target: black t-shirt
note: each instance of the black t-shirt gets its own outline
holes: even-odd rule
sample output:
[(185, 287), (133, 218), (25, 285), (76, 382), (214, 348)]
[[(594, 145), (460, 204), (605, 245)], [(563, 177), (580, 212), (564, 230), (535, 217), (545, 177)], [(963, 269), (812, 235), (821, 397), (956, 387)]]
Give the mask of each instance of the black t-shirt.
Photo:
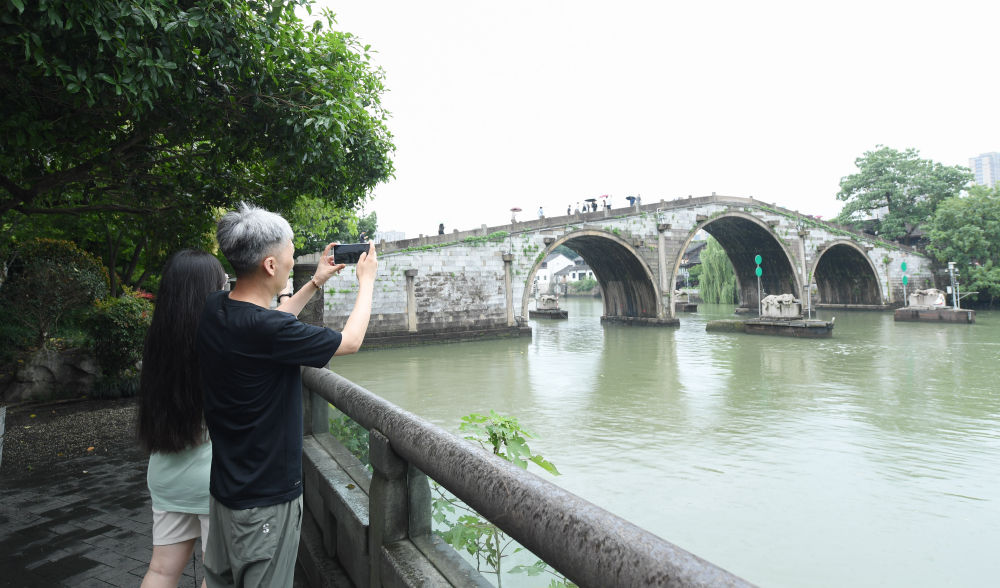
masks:
[(199, 326), (196, 344), (203, 382), (205, 418), (213, 446), (210, 485), (211, 495), (232, 510), (284, 503), (301, 495), (303, 422), (300, 366), (324, 367), (333, 356), (342, 341), (340, 332), (300, 322), (294, 315), (230, 299), (227, 292), (221, 291), (209, 295)]

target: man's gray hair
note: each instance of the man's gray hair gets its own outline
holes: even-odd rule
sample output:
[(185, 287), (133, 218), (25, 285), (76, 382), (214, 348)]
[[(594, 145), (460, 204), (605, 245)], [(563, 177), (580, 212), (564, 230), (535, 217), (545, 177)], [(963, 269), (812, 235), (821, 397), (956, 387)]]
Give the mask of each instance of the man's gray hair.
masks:
[(216, 236), (220, 248), (238, 276), (246, 275), (255, 271), (260, 262), (266, 257), (275, 253), (275, 249), (293, 237), (293, 232), (288, 222), (281, 215), (241, 202), (239, 210), (228, 212), (218, 223)]

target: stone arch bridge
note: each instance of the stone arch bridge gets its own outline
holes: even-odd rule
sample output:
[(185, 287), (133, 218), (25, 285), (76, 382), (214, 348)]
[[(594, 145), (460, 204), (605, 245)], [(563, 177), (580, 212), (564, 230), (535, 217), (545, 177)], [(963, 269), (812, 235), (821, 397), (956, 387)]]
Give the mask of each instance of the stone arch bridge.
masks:
[[(561, 244), (579, 253), (592, 269), (604, 295), (603, 321), (656, 325), (677, 325), (672, 293), (685, 251), (699, 229), (708, 232), (723, 246), (737, 274), (739, 305), (756, 310), (758, 301), (754, 256), (763, 256), (761, 286), (765, 294), (791, 293), (805, 302), (809, 284), (813, 284), (812, 304), (881, 309), (903, 304), (901, 262), (906, 262), (910, 289), (933, 286), (932, 261), (914, 250), (754, 199), (716, 195), (656, 202), (632, 207), (554, 217), (379, 244), (380, 263), (368, 341), (392, 344), (414, 339), (465, 338), (520, 331), (532, 300), (532, 284), (544, 258)], [(328, 282), (323, 303), (323, 323), (340, 328), (353, 307), (356, 277), (349, 271)], [(305, 280), (314, 257), (299, 258)]]

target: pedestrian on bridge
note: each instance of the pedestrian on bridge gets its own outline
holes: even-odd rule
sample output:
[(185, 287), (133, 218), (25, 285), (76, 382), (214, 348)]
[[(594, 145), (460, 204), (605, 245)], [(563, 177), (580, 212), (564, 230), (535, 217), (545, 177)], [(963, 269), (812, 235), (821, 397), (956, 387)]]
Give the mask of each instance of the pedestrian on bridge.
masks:
[(285, 219), (274, 213), (244, 204), (238, 210), (227, 213), (218, 223), (217, 242), (239, 277), (232, 291), (209, 294), (198, 330), (196, 344), (204, 391), (204, 412), (213, 447), (210, 481), (210, 535), (205, 557), (207, 587), (236, 587), (292, 586), (302, 521), (302, 460), (303, 418), (300, 366), (325, 367), (332, 357), (355, 353), (362, 344), (370, 317), (377, 262), (374, 244), (358, 260), (356, 270), (359, 287), (355, 303), (342, 332), (300, 322), (296, 316), (327, 280), (345, 268), (331, 255), (332, 243), (327, 245), (312, 277), (292, 296), (272, 311), (270, 300), (283, 289), (295, 264), (292, 228)]

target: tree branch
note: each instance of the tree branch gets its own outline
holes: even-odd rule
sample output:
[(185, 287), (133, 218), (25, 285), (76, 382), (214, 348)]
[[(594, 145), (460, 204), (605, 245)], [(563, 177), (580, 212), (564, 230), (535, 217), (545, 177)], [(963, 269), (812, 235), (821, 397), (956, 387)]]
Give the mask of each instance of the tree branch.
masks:
[(111, 204), (99, 205), (81, 206), (57, 208), (18, 208), (17, 210), (25, 214), (49, 214), (53, 215), (64, 214), (70, 214), (74, 215), (95, 212), (118, 212), (132, 214), (149, 214), (161, 212), (165, 212), (180, 209), (179, 205), (148, 208)]
[(131, 283), (131, 277), (135, 270), (139, 260), (140, 255), (148, 240), (148, 234), (144, 234), (135, 245), (132, 256), (127, 267), (123, 273), (123, 280), (127, 282)]

